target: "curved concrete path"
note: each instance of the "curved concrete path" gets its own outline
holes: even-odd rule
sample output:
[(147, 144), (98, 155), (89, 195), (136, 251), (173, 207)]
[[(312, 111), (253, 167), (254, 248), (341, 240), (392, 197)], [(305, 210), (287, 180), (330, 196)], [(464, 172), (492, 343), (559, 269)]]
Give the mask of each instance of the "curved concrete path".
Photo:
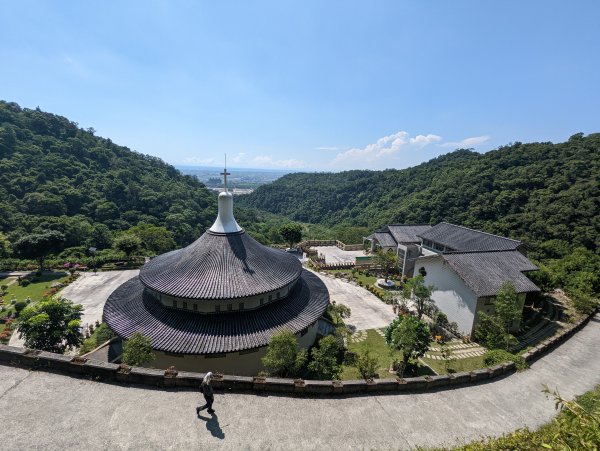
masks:
[(216, 416), (197, 419), (194, 409), (199, 399), (198, 393), (187, 391), (167, 391), (106, 384), (43, 372), (29, 371), (0, 365), (0, 421), (3, 449), (87, 449), (145, 449), (404, 449), (420, 446), (435, 446), (473, 440), (483, 436), (497, 435), (527, 426), (534, 429), (555, 415), (554, 404), (541, 392), (542, 384), (558, 387), (563, 395), (569, 398), (586, 391), (600, 383), (600, 316), (597, 316), (581, 331), (553, 352), (535, 363), (531, 369), (492, 383), (432, 393), (313, 399), (247, 394), (216, 393)]

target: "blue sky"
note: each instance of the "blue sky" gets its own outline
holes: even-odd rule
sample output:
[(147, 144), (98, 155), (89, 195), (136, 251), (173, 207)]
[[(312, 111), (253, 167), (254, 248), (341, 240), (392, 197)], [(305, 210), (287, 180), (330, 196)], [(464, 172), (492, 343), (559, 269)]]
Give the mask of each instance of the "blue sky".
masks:
[(571, 134), (600, 132), (600, 3), (596, 0), (566, 1), (399, 1), (211, 1), (17, 1), (0, 4), (0, 98), (67, 117), (118, 143), (176, 164), (220, 165), (225, 152), (232, 166), (318, 170), (405, 168), (463, 146), (485, 151), (516, 141), (565, 141)]

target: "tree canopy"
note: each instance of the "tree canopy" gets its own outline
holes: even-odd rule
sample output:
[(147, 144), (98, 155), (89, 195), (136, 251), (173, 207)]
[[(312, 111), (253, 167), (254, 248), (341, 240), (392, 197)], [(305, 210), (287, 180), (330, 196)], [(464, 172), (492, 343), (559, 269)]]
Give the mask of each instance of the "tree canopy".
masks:
[(300, 242), (302, 239), (302, 225), (295, 223), (285, 223), (279, 230), (280, 235), (289, 243), (289, 247), (292, 248), (294, 244)]
[(296, 221), (334, 226), (339, 224), (368, 227), (370, 231), (387, 224), (404, 223), (424, 223), (435, 224), (445, 221), (525, 241), (531, 247), (530, 255), (535, 258), (557, 258), (567, 254), (570, 248), (580, 246), (593, 250), (597, 249), (600, 239), (600, 185), (600, 133), (584, 136), (579, 133), (563, 143), (514, 143), (483, 154), (463, 149), (436, 158), (415, 167), (401, 170), (390, 169), (382, 171), (355, 170), (336, 173), (293, 173), (258, 188), (251, 194), (240, 198), (240, 204), (284, 215)]
[(147, 233), (149, 226), (164, 227), (171, 235), (162, 242), (149, 242), (150, 251), (172, 247), (172, 239), (179, 246), (187, 245), (203, 233), (216, 217), (216, 198), (195, 177), (183, 175), (172, 166), (155, 157), (141, 154), (97, 136), (89, 129), (85, 130), (66, 118), (34, 109), (21, 108), (18, 104), (0, 101), (0, 220), (0, 231), (7, 235), (12, 244), (25, 235), (43, 233), (50, 230), (65, 234), (65, 247), (81, 246), (110, 247), (110, 234), (106, 231), (121, 232), (143, 223)]
[(18, 328), (20, 336), (25, 338), (25, 346), (29, 348), (61, 353), (80, 345), (83, 340), (80, 330), (80, 323), (82, 312), (82, 305), (75, 305), (70, 301), (64, 299), (48, 298), (37, 303), (26, 307), (21, 311), (18, 320)]

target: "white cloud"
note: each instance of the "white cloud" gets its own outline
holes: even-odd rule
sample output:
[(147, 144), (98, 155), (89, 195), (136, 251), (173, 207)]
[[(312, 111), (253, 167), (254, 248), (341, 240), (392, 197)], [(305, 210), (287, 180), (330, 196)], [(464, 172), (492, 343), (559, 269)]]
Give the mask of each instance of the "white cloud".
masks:
[(477, 146), (486, 142), (490, 139), (490, 136), (485, 135), (483, 136), (478, 136), (466, 138), (460, 141), (456, 142), (447, 142), (439, 145), (442, 147), (461, 148), (472, 148)]
[(418, 135), (414, 138), (410, 138), (410, 143), (418, 145), (419, 147), (423, 147), (433, 142), (441, 141), (442, 137), (437, 135), (431, 134), (427, 134), (429, 135)]
[(239, 153), (230, 159), (230, 162), (234, 164), (238, 164), (244, 161), (246, 153), (244, 152), (239, 152)]
[(398, 131), (400, 132), (380, 138), (375, 143), (367, 145), (363, 148), (354, 148), (338, 153), (335, 158), (330, 164), (333, 166), (356, 167), (360, 165), (364, 167), (369, 167), (380, 162), (386, 162), (387, 159), (392, 158), (396, 159), (398, 154), (402, 151), (418, 150), (432, 143), (441, 141), (442, 137), (434, 134), (420, 135), (410, 138), (408, 132), (404, 131)]

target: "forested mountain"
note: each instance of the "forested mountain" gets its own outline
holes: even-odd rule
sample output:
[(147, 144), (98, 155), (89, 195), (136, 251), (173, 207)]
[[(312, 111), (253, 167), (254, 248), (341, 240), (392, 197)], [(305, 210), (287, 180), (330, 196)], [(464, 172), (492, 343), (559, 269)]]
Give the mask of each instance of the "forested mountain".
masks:
[(600, 134), (576, 134), (564, 143), (517, 143), (483, 154), (467, 150), (458, 150), (415, 167), (402, 170), (368, 171), (359, 170), (337, 173), (298, 173), (286, 175), (271, 184), (260, 187), (251, 194), (240, 199), (240, 204), (284, 215), (294, 220), (329, 225), (367, 226), (371, 230), (389, 223), (435, 223), (446, 221), (523, 240), (530, 245), (534, 256), (551, 258), (565, 255), (572, 246), (582, 246), (597, 251), (600, 233)]
[(94, 129), (83, 130), (65, 117), (20, 107), (16, 104), (0, 101), (0, 230), (13, 243), (26, 234), (55, 230), (65, 235), (65, 247), (86, 245), (102, 247), (110, 246), (113, 232), (126, 230), (141, 223), (166, 227), (180, 247), (198, 237), (214, 220), (216, 213), (216, 197), (192, 176), (184, 176), (173, 167), (157, 158), (137, 153), (106, 139), (94, 136)]

